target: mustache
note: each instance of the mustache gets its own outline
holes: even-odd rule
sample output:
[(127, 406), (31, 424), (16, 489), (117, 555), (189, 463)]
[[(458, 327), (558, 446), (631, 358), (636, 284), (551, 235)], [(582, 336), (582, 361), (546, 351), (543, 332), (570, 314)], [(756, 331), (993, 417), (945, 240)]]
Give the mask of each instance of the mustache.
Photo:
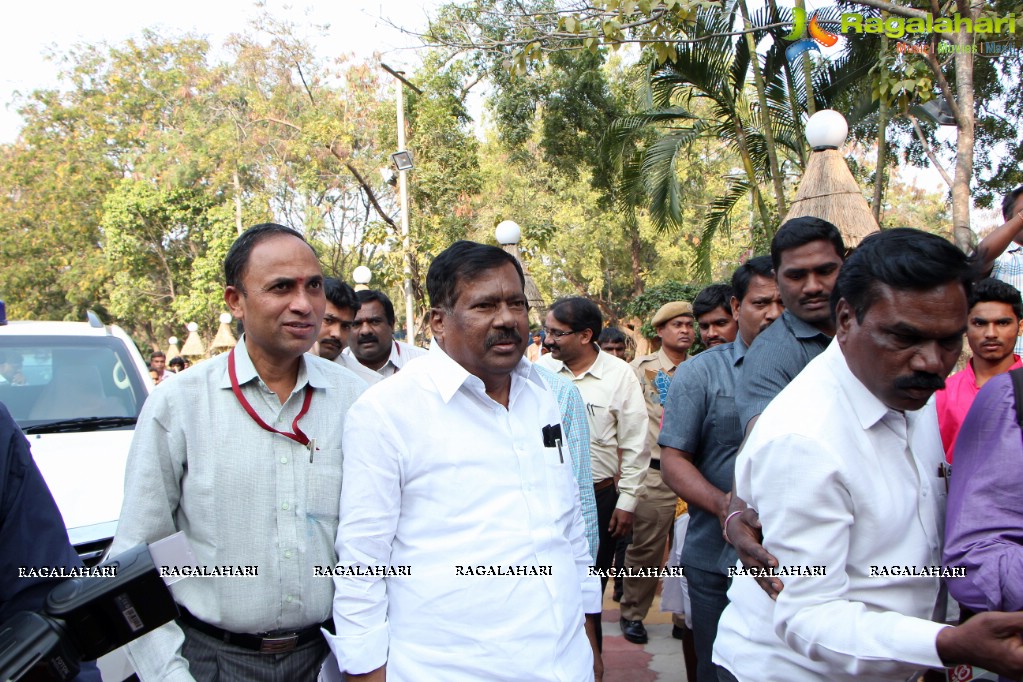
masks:
[(515, 329), (510, 329), (502, 332), (497, 332), (488, 336), (485, 340), (485, 349), (488, 350), (499, 343), (510, 342), (517, 344), (521, 344), (523, 337)]
[(805, 305), (811, 303), (822, 302), (826, 303), (830, 301), (830, 297), (826, 295), (816, 295), (814, 296), (810, 296), (799, 299), (799, 305)]
[(898, 377), (893, 382), (894, 387), (901, 390), (908, 389), (939, 390), (945, 388), (945, 380), (941, 377), (935, 374), (924, 372), (915, 372), (911, 375)]
[(379, 342), (379, 338), (375, 334), (369, 333), (371, 334), (360, 334), (357, 339), (358, 343), (376, 342), (377, 343)]

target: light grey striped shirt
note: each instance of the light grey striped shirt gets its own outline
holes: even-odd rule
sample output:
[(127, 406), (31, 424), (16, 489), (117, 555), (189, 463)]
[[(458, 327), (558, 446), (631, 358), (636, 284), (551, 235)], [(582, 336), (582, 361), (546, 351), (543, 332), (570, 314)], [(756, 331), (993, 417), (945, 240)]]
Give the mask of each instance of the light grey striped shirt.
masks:
[[(176, 600), (201, 620), (236, 633), (253, 633), (310, 626), (322, 622), (330, 615), (333, 586), (330, 577), (314, 577), (314, 566), (336, 564), (335, 544), (342, 474), (342, 434), (347, 410), (367, 385), (344, 367), (305, 353), (293, 392), (283, 406), (258, 376), (247, 353), (243, 336), (234, 352), (240, 390), (266, 424), (288, 433), (303, 403), (306, 384), (314, 391), (309, 410), (298, 427), (315, 441), (315, 452), (288, 438), (264, 430), (246, 413), (231, 389), (226, 354), (194, 366), (153, 391), (140, 414), (128, 460), (121, 516), (112, 554), (184, 530), (201, 566), (256, 566), (255, 577), (189, 577), (171, 587)], [(191, 680), (180, 652), (184, 635), (172, 622), (129, 645), (130, 656), (142, 680)]]

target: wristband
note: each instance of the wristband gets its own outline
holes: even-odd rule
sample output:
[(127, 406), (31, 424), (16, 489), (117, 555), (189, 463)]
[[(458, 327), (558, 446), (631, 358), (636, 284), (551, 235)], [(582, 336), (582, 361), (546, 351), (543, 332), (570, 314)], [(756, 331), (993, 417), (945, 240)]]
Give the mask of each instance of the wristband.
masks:
[(724, 523), (722, 532), (724, 540), (729, 544), (733, 546), (733, 544), (728, 535), (727, 530), (727, 526), (730, 520), (735, 516), (741, 514), (743, 510), (738, 510), (730, 513), (726, 518)]

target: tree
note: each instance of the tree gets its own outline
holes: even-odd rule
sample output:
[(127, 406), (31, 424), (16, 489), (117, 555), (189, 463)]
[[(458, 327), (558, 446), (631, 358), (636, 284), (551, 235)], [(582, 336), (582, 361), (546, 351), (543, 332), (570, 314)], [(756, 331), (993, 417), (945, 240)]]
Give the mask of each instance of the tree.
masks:
[(261, 33), (233, 37), (223, 62), (212, 61), (208, 42), (189, 36), (168, 39), (153, 31), (119, 45), (75, 46), (64, 57), (61, 89), (32, 93), (21, 109), (27, 123), (17, 142), (0, 149), (0, 178), (6, 191), (0, 198), (0, 239), (6, 262), (0, 284), (15, 316), (83, 318), (87, 306), (111, 314), (147, 344), (156, 346), (191, 319), (210, 337), (222, 306), (220, 262), (235, 234), (246, 225), (273, 220), (298, 226), (321, 248), (327, 269), (337, 272), (372, 256), (375, 245), (366, 241), (380, 223), (393, 225), (393, 210), (376, 199), (383, 180), (368, 181), (385, 156), (376, 142), (385, 103), (378, 74), (366, 66), (340, 61), (331, 73), (289, 26), (266, 19)]

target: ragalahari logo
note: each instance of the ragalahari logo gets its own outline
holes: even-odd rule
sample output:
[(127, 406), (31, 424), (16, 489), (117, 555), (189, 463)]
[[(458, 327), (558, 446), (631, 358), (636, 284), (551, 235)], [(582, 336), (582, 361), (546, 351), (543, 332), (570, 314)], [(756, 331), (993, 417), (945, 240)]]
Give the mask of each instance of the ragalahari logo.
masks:
[[(825, 30), (819, 25), (816, 10), (807, 23), (806, 10), (802, 8), (796, 7), (792, 9), (793, 17), (793, 27), (790, 33), (782, 38), (787, 41), (794, 42), (786, 48), (785, 53), (790, 64), (803, 54), (811, 50), (820, 52), (818, 44), (827, 47), (831, 47), (838, 43), (839, 36)], [(808, 31), (810, 38), (804, 38)]]

